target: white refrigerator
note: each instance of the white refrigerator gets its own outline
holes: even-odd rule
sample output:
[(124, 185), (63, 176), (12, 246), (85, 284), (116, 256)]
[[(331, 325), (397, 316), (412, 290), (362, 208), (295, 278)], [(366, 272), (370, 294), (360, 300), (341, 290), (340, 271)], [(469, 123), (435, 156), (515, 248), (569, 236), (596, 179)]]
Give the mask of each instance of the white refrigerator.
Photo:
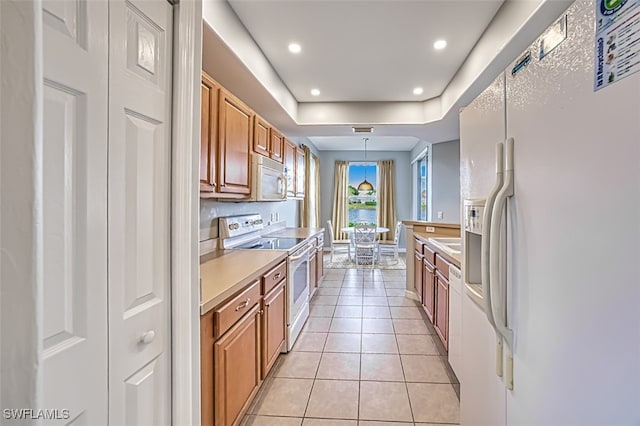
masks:
[[(537, 40), (475, 100), (460, 112), (461, 193), (464, 219), (472, 232), (463, 231), (462, 361), (461, 376), (461, 425), (580, 425), (640, 425), (640, 72), (629, 75), (596, 91), (596, 8), (603, 5), (633, 9), (640, 14), (640, 2), (632, 0), (577, 0), (544, 37), (545, 56), (540, 60), (541, 39)], [(489, 209), (494, 188), (502, 188), (512, 175), (512, 187), (502, 189), (505, 203)], [(634, 37), (640, 37), (640, 20), (617, 37), (629, 36), (628, 31), (637, 31)], [(493, 294), (491, 312), (487, 315), (486, 283)], [(498, 322), (513, 335), (497, 332), (492, 323)], [(512, 158), (504, 149), (512, 138)], [(633, 54), (630, 59), (640, 61), (640, 53)]]

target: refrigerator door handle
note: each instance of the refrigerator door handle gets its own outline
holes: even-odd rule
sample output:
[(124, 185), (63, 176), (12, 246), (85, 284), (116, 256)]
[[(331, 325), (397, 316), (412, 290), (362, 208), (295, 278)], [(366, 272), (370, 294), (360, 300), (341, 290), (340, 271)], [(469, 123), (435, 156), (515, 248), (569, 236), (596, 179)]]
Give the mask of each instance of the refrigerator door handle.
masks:
[(496, 181), (485, 202), (485, 211), (483, 219), (483, 230), (484, 238), (481, 239), (481, 280), (484, 299), (484, 306), (486, 315), (490, 324), (495, 328), (491, 298), (490, 253), (490, 236), (492, 212), (496, 197), (503, 185), (504, 154), (503, 156), (504, 143), (498, 143), (496, 146)]
[(492, 290), (490, 296), (493, 309), (493, 318), (497, 331), (504, 340), (508, 346), (507, 357), (507, 377), (506, 384), (509, 389), (513, 388), (512, 368), (513, 368), (512, 352), (513, 344), (513, 331), (509, 329), (506, 323), (506, 306), (502, 306), (500, 296), (502, 295), (506, 296), (506, 286), (500, 278), (499, 258), (500, 254), (500, 242), (501, 224), (503, 213), (506, 207), (507, 198), (513, 196), (513, 181), (514, 173), (513, 156), (514, 142), (513, 138), (509, 138), (506, 142), (505, 155), (505, 172), (503, 185), (496, 197), (492, 212), (489, 245), (489, 275), (492, 280)]
[(494, 316), (491, 298), (490, 254), (490, 236), (492, 212), (496, 197), (503, 185), (504, 163), (504, 143), (496, 143), (496, 181), (485, 202), (485, 211), (483, 219), (483, 232), (484, 236), (481, 240), (481, 280), (484, 299), (484, 309), (488, 320), (490, 324), (496, 332), (496, 374), (501, 378), (503, 374), (503, 370), (502, 361), (503, 357), (501, 336), (498, 332), (494, 320)]

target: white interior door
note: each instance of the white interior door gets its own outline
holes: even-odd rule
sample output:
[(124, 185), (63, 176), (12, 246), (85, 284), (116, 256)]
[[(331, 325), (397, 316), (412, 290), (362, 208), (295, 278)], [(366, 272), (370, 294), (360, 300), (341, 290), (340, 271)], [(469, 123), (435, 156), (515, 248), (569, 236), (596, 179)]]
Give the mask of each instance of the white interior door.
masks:
[(108, 183), (109, 220), (109, 388), (110, 423), (114, 425), (163, 425), (171, 422), (170, 367), (170, 199), (172, 23), (172, 6), (165, 0), (110, 1), (109, 14), (110, 32), (109, 149)]
[(43, 165), (42, 188), (44, 205), (43, 216), (43, 275), (44, 281), (43, 318), (43, 407), (70, 411), (57, 413), (61, 424), (107, 425), (107, 119), (107, 47), (107, 2), (67, 1), (43, 1), (44, 99)]

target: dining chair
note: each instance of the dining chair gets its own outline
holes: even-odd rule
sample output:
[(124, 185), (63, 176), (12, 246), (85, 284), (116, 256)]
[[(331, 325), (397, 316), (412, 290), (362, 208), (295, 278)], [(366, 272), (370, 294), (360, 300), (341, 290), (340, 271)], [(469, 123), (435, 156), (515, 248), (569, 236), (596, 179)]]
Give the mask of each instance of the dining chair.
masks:
[(354, 227), (354, 249), (356, 266), (358, 266), (363, 262), (363, 264), (370, 264), (374, 269), (375, 265), (375, 261), (378, 254), (378, 242), (376, 239), (376, 227), (368, 224), (359, 224)]
[(339, 251), (344, 251), (345, 247), (347, 249), (349, 261), (351, 261), (351, 239), (335, 239), (332, 222), (331, 220), (327, 220), (328, 229), (329, 231), (331, 252), (330, 255), (330, 260), (333, 264), (334, 256), (334, 252)]
[(385, 253), (390, 253), (393, 255), (394, 263), (398, 263), (399, 259), (399, 239), (402, 228), (402, 222), (398, 221), (396, 225), (394, 236), (394, 240), (382, 240), (378, 242), (378, 250), (381, 257)]

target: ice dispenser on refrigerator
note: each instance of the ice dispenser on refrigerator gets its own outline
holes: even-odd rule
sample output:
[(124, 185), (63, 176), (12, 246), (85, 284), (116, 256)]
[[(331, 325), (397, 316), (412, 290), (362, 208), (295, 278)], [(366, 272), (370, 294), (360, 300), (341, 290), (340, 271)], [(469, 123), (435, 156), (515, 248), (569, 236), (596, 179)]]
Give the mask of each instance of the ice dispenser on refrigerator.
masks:
[(467, 293), (479, 304), (482, 306), (482, 301), (483, 293), (482, 289), (481, 268), (482, 233), (485, 203), (485, 199), (464, 199), (464, 206), (464, 280)]

